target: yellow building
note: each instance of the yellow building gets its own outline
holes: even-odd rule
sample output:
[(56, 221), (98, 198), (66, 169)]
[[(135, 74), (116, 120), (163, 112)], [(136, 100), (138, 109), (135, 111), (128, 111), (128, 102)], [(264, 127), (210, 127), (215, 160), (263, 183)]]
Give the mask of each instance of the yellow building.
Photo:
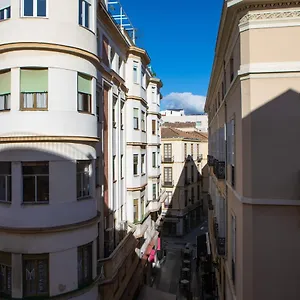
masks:
[(271, 1), (233, 0), (224, 2), (220, 24), (213, 67), (205, 109), (209, 116), (209, 145), (210, 189), (211, 203), (209, 213), (210, 243), (215, 264), (219, 299), (254, 300), (265, 300), (300, 299), (299, 279), (300, 275), (297, 259), (300, 247), (299, 228), (299, 162), (298, 155), (300, 148), (297, 138), (300, 130), (300, 40), (300, 12), (299, 1)]

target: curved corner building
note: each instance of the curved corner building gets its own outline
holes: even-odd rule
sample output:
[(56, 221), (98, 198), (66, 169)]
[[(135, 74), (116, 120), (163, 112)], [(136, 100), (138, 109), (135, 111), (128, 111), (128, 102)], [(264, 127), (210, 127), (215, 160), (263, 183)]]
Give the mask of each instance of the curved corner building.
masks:
[(0, 297), (23, 299), (34, 297), (46, 298), (61, 295), (74, 299), (98, 299), (98, 288), (95, 280), (97, 276), (97, 255), (98, 217), (95, 193), (95, 174), (94, 170), (96, 155), (95, 145), (98, 141), (96, 107), (96, 83), (98, 59), (97, 55), (96, 20), (97, 0), (51, 0), (0, 0), (0, 164)]

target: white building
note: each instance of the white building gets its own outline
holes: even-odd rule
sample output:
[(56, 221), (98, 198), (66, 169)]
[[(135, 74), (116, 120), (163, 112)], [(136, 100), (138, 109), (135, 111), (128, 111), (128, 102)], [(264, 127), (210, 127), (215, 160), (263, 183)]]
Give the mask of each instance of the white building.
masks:
[(204, 132), (208, 132), (208, 119), (207, 114), (191, 115), (185, 115), (184, 110), (182, 109), (168, 109), (166, 110), (161, 112), (162, 119), (162, 123), (175, 123), (180, 122), (178, 123), (190, 122), (195, 123), (192, 127), (197, 129)]
[[(0, 48), (0, 215), (0, 296), (22, 299), (29, 297), (39, 297), (44, 299), (64, 294), (73, 299), (98, 299), (98, 284), (100, 284), (100, 299), (120, 299), (129, 282), (139, 283), (131, 277), (139, 270), (139, 257), (135, 253), (137, 237), (146, 235), (145, 249), (158, 238), (154, 223), (151, 219), (150, 211), (158, 211), (159, 205), (153, 210), (148, 202), (148, 181), (153, 182), (147, 174), (148, 151), (147, 124), (152, 115), (159, 120), (160, 81), (152, 77), (152, 73), (147, 69), (149, 59), (145, 51), (134, 46), (133, 40), (123, 29), (118, 27), (107, 10), (107, 3), (94, 0), (61, 0), (57, 10), (57, 1), (0, 0), (0, 27), (1, 31)], [(133, 176), (134, 156), (139, 154), (138, 167), (141, 171), (141, 156), (145, 155), (145, 175)], [(126, 221), (134, 223), (136, 198), (140, 205), (144, 194), (144, 214), (138, 207), (138, 219), (140, 223), (127, 228)], [(157, 103), (148, 111), (147, 93), (151, 97), (154, 86)], [(150, 143), (151, 151), (159, 150), (159, 130), (155, 141)], [(134, 131), (136, 107), (138, 112), (140, 130)], [(160, 201), (160, 190), (158, 186), (156, 202)], [(147, 221), (147, 229), (143, 232), (141, 226)], [(137, 82), (131, 80), (137, 77), (142, 79)], [(128, 256), (132, 257), (128, 266)], [(143, 126), (143, 111), (145, 116)]]

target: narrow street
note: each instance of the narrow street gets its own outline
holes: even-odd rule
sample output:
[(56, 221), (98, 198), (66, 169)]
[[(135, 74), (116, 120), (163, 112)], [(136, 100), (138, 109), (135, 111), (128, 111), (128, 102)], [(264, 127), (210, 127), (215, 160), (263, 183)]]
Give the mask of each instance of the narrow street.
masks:
[[(187, 299), (181, 294), (179, 286), (181, 267), (181, 250), (184, 249), (186, 244), (189, 243), (191, 248), (193, 251), (193, 258), (196, 256), (196, 236), (206, 232), (207, 230), (207, 221), (204, 221), (202, 224), (183, 237), (163, 237), (164, 249), (166, 249), (167, 254), (158, 267), (156, 275), (152, 287), (163, 292), (171, 294), (176, 295), (178, 300), (182, 300)], [(201, 289), (200, 274), (196, 272), (196, 260), (192, 259), (191, 270), (191, 288), (193, 300), (202, 300), (201, 295)]]

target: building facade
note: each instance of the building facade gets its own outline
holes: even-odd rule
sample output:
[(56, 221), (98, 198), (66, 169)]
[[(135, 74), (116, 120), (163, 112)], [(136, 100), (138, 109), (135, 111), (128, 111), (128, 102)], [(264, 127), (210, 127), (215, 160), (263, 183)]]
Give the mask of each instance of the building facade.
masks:
[[(160, 80), (155, 78), (148, 67), (150, 60), (146, 51), (135, 46), (134, 37), (118, 24), (109, 10), (107, 1), (85, 0), (64, 0), (57, 9), (55, 1), (0, 0), (1, 53), (0, 66), (0, 148), (0, 296), (17, 299), (55, 297), (81, 299), (132, 299), (134, 292), (144, 280), (145, 266), (149, 266), (149, 256), (157, 247), (161, 189), (158, 185), (156, 198), (148, 198), (150, 179), (148, 172), (148, 148), (147, 125), (152, 115), (159, 124)], [(151, 151), (159, 153), (160, 141), (158, 129), (154, 142), (150, 142)], [(148, 99), (154, 92), (156, 105), (148, 109)], [(138, 176), (134, 176), (136, 153), (138, 157)], [(142, 158), (144, 154), (144, 174), (142, 170)], [(139, 208), (134, 206), (138, 198)], [(136, 122), (139, 128), (135, 130)]]
[(166, 189), (167, 197), (163, 204), (162, 213), (165, 217), (163, 227), (165, 235), (169, 235), (182, 236), (198, 225), (204, 212), (203, 208), (205, 195), (204, 191), (205, 189), (204, 184), (207, 180), (204, 175), (203, 171), (207, 164), (208, 142), (207, 134), (201, 133), (195, 130), (192, 133), (169, 127), (162, 126), (162, 187)]
[[(299, 194), (298, 189), (298, 161), (296, 153), (300, 150), (296, 137), (299, 132), (299, 50), (300, 14), (298, 1), (250, 1), (225, 1), (223, 8), (217, 41), (215, 57), (205, 109), (209, 117), (209, 142), (210, 188), (209, 233), (216, 274), (217, 288), (220, 299), (250, 300), (296, 298), (300, 297), (300, 289), (298, 283), (299, 269), (294, 262), (300, 246), (298, 231)], [(290, 157), (292, 161), (280, 164), (286, 157)]]

